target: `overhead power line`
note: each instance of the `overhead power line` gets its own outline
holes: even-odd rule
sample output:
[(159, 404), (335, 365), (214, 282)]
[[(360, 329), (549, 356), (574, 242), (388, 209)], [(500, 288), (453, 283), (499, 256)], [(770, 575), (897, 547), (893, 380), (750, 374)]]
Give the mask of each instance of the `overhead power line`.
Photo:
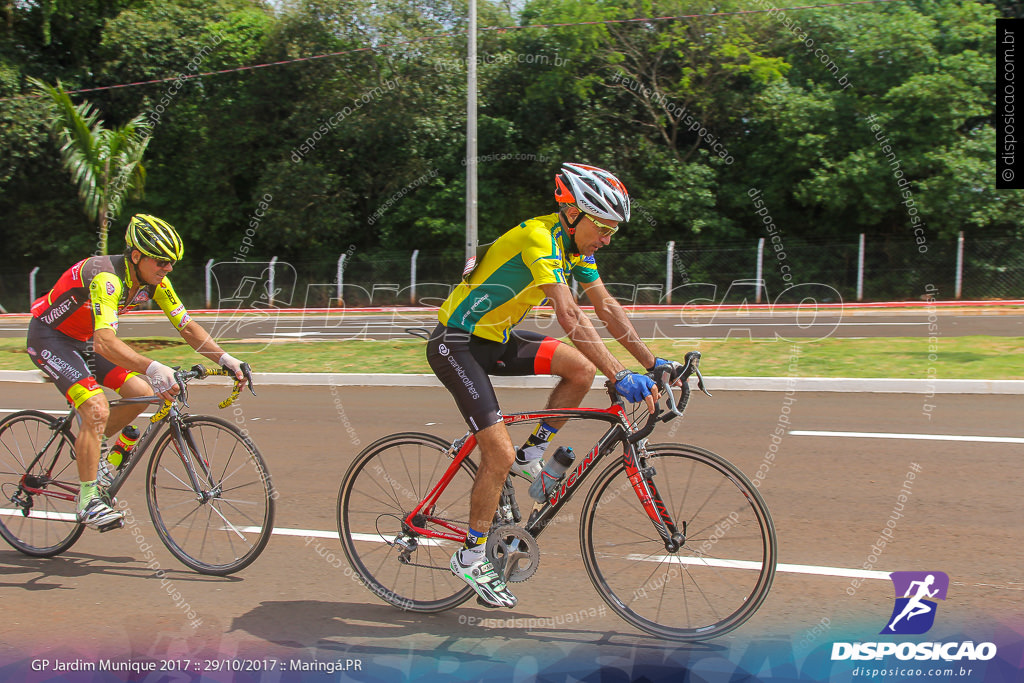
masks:
[[(467, 35), (465, 30), (416, 38), (409, 40), (363, 47), (284, 60), (190, 74), (180, 74), (163, 78), (87, 88), (81, 88), (67, 91), (68, 94), (79, 94), (175, 82), (299, 63), (364, 52), (370, 52), (411, 45), (419, 42)], [(493, 27), (483, 27), (478, 30), (502, 32), (513, 30), (537, 29), (616, 24), (661, 22), (697, 18), (718, 17), (768, 13), (773, 11), (784, 12), (846, 7), (871, 4), (885, 4), (904, 1), (900, 0), (854, 0), (850, 2), (831, 3), (778, 8), (741, 10), (653, 17), (619, 19)], [(0, 98), (0, 102), (23, 99), (35, 99), (38, 95), (22, 95)]]

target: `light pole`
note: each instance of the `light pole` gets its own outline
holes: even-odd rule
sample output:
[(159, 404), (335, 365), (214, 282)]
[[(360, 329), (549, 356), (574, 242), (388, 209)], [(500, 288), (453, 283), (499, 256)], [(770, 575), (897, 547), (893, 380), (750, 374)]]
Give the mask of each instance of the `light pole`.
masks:
[(467, 38), (467, 135), (466, 160), (466, 260), (475, 257), (478, 243), (477, 168), (477, 56), (476, 45), (477, 17), (476, 0), (469, 0), (469, 20)]

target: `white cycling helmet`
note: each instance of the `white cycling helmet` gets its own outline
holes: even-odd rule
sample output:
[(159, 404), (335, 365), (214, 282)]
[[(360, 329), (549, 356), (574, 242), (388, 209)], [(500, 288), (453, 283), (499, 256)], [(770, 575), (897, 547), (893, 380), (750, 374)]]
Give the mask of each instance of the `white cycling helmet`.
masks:
[(574, 204), (585, 213), (608, 221), (625, 222), (630, 218), (630, 200), (625, 185), (608, 171), (595, 167), (581, 164), (564, 163), (560, 172), (555, 177), (555, 200), (563, 204)]

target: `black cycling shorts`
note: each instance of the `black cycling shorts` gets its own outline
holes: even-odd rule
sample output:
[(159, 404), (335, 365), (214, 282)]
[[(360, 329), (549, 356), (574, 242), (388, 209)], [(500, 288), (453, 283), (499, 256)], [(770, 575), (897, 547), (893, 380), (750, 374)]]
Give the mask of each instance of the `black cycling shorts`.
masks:
[(427, 359), (433, 371), (453, 396), (470, 429), (475, 432), (502, 421), (502, 416), (494, 390), (488, 375), (518, 376), (551, 374), (551, 361), (560, 341), (535, 332), (513, 330), (507, 343), (497, 342), (474, 336), (468, 332), (439, 324), (432, 333), (427, 345)]
[(53, 380), (57, 387), (76, 408), (93, 396), (103, 393), (100, 384), (118, 392), (128, 378), (139, 374), (116, 365), (92, 350), (92, 341), (80, 341), (45, 325), (36, 318), (31, 318), (27, 338), (27, 351), (34, 363)]

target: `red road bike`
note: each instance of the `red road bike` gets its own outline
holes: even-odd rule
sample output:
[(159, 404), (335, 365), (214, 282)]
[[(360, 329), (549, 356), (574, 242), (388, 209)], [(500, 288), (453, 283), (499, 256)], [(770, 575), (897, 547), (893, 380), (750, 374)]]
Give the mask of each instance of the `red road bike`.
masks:
[[(747, 621), (765, 600), (776, 570), (777, 542), (772, 519), (762, 497), (747, 477), (723, 457), (692, 445), (647, 443), (656, 424), (681, 417), (691, 395), (687, 379), (695, 374), (699, 388), (707, 394), (699, 369), (700, 353), (689, 352), (685, 364), (660, 365), (653, 373), (665, 397), (667, 410), (634, 409), (633, 419), (609, 385), (610, 407), (603, 409), (546, 410), (505, 415), (507, 425), (557, 418), (600, 422), (608, 427), (592, 449), (576, 461), (545, 503), (537, 505), (523, 525), (511, 473), (506, 482), (485, 551), (508, 582), (522, 582), (534, 575), (540, 562), (539, 537), (606, 456), (612, 460), (600, 471), (582, 507), (579, 537), (584, 566), (593, 584), (607, 605), (634, 627), (672, 641), (701, 641), (727, 633)], [(464, 542), (470, 492), (477, 467), (473, 460), (476, 438), (471, 432), (452, 442), (424, 433), (401, 433), (382, 438), (364, 449), (346, 472), (338, 499), (338, 525), (344, 552), (362, 583), (382, 600), (411, 612), (436, 612), (455, 607), (473, 596), (475, 592), (447, 568), (451, 555)], [(681, 377), (683, 390), (677, 404), (671, 384)]]

